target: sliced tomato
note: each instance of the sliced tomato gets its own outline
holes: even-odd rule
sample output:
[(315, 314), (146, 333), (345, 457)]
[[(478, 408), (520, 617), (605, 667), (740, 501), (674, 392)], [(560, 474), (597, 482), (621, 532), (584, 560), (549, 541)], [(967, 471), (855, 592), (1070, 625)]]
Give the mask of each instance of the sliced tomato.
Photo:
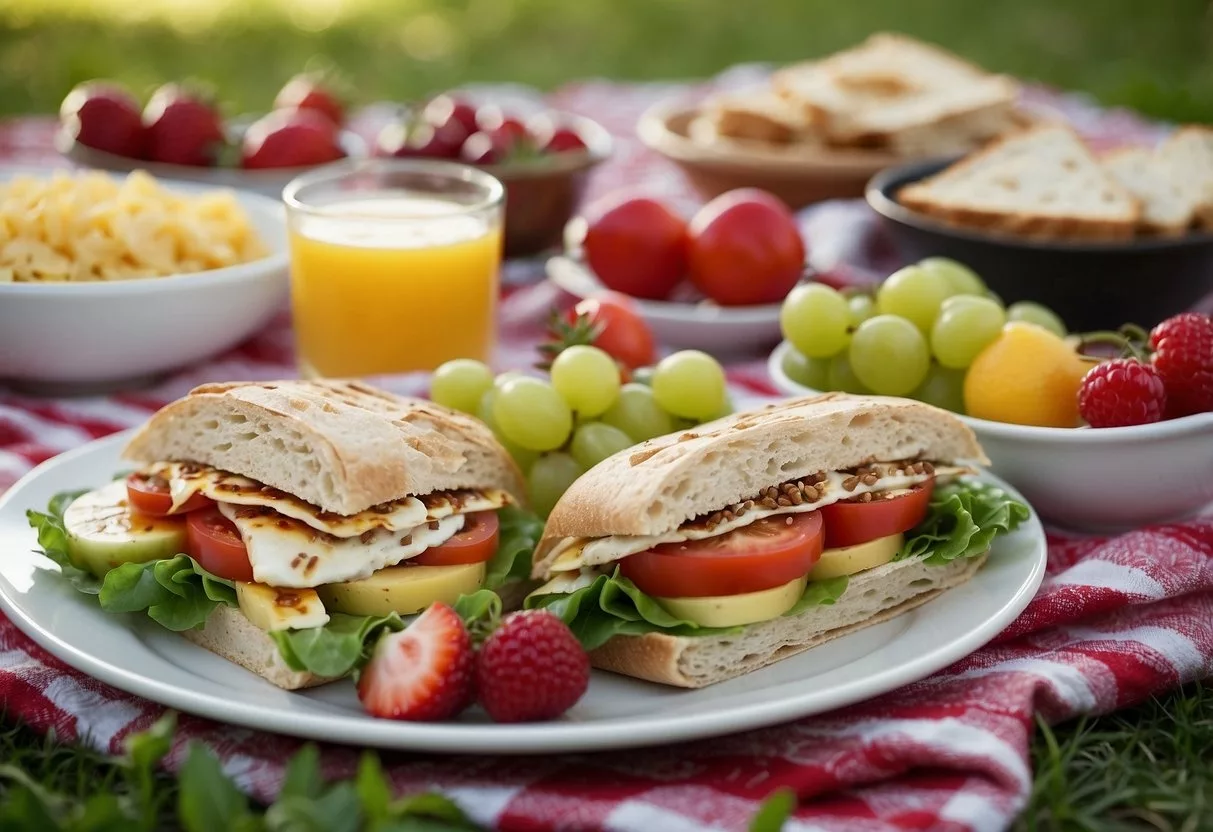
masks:
[(741, 594), (774, 588), (806, 575), (817, 562), (823, 549), (822, 518), (820, 512), (814, 512), (765, 518), (722, 535), (701, 540), (663, 544), (652, 549), (626, 557), (620, 563), (621, 573), (647, 594), (659, 597), (705, 597)]
[(861, 544), (878, 538), (905, 532), (917, 525), (926, 515), (934, 484), (933, 479), (924, 484), (912, 486), (908, 493), (885, 499), (875, 497), (869, 502), (847, 501), (834, 503), (820, 509), (825, 525), (825, 548), (837, 548)]
[(419, 555), (407, 562), (419, 565), (441, 566), (487, 562), (496, 552), (499, 536), (499, 524), (496, 511), (483, 511), (467, 515), (462, 530), (440, 546), (427, 549)]
[(190, 512), (210, 505), (211, 501), (203, 495), (196, 493), (190, 496), (176, 512), (172, 512), (172, 500), (168, 482), (163, 476), (135, 472), (127, 476), (126, 485), (129, 502), (134, 509), (143, 514), (154, 516), (163, 516)]
[(235, 581), (253, 582), (254, 578), (247, 551), (237, 528), (213, 506), (187, 514), (187, 552), (205, 569), (216, 576)]

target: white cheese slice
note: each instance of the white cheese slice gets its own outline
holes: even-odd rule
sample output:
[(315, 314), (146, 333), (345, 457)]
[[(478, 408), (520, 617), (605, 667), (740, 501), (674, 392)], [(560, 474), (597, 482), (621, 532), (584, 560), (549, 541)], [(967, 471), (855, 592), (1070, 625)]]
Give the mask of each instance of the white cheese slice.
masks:
[[(902, 490), (936, 477), (945, 478), (967, 473), (969, 469), (944, 466), (938, 466), (933, 474), (884, 475), (871, 486), (859, 483), (849, 491), (842, 484), (854, 475), (837, 472), (827, 472), (825, 495), (814, 502), (767, 509), (757, 506), (731, 521), (722, 522), (709, 529), (701, 524), (688, 523), (671, 532), (658, 535), (632, 536), (611, 536), (593, 539), (567, 538), (558, 545), (556, 556), (549, 570), (553, 572), (566, 572), (613, 562), (623, 557), (649, 549), (661, 544), (714, 537), (745, 526), (765, 517), (810, 512), (836, 502), (872, 492)], [(881, 466), (889, 463), (874, 463)]]
[(324, 511), (294, 496), (243, 476), (205, 466), (188, 463), (159, 463), (148, 468), (148, 472), (162, 477), (168, 482), (174, 510), (181, 507), (195, 492), (222, 503), (270, 508), (282, 515), (298, 520), (319, 531), (342, 538), (356, 537), (374, 529), (408, 531), (431, 520), (455, 514), (497, 509), (511, 502), (509, 495), (499, 489), (438, 492), (418, 498), (410, 496), (349, 516)]
[(309, 588), (331, 583), (364, 579), (379, 570), (415, 557), (428, 548), (439, 546), (462, 530), (465, 520), (464, 515), (453, 515), (406, 530), (372, 529), (355, 538), (340, 538), (321, 533), (301, 521), (281, 515), (261, 507), (241, 506), (221, 502), (217, 505), (221, 513), (235, 524), (243, 539), (256, 582), (276, 587)]

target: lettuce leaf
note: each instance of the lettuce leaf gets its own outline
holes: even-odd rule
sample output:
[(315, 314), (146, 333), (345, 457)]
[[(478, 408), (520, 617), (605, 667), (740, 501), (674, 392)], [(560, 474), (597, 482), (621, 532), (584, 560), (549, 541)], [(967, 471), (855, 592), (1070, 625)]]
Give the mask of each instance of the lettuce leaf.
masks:
[(498, 511), (499, 527), (499, 539), (497, 551), (487, 565), (485, 587), (489, 589), (495, 589), (512, 580), (529, 580), (532, 561), (531, 556), (542, 534), (544, 523), (537, 515), (514, 506), (506, 506)]
[[(564, 621), (587, 650), (595, 649), (615, 635), (639, 635), (651, 632), (661, 632), (677, 636), (696, 636), (734, 634), (743, 628), (710, 628), (673, 616), (616, 570), (612, 575), (599, 575), (592, 584), (569, 593), (555, 593), (529, 596), (524, 603), (527, 609), (541, 608), (549, 610)], [(786, 615), (793, 615), (820, 604), (833, 604), (845, 590), (848, 579), (842, 578), (810, 583), (802, 597)]]
[(99, 597), (102, 608), (110, 612), (146, 612), (148, 616), (170, 630), (182, 631), (201, 627), (214, 609), (221, 604), (237, 607), (237, 597), (234, 582), (210, 574), (188, 555), (180, 554), (172, 558), (140, 563), (125, 563), (109, 571), (102, 582)]
[(1012, 498), (1007, 492), (996, 486), (969, 480), (957, 480), (935, 488), (926, 518), (909, 533), (896, 559), (922, 557), (929, 565), (943, 565), (956, 559), (981, 555), (988, 550), (996, 536), (1013, 531), (1031, 515), (1028, 507)]
[(58, 565), (62, 574), (74, 588), (86, 594), (96, 595), (100, 592), (102, 582), (89, 571), (81, 569), (73, 564), (67, 552), (67, 536), (63, 521), (63, 516), (68, 506), (78, 497), (87, 492), (83, 490), (68, 492), (62, 492), (52, 496), (46, 513), (28, 509), (26, 515), (30, 526), (36, 530), (41, 552)]

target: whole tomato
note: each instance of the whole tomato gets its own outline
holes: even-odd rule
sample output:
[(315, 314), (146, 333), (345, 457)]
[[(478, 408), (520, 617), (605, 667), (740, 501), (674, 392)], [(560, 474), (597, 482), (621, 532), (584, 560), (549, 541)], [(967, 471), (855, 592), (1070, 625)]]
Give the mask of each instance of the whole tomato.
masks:
[(738, 189), (721, 195), (709, 202), (693, 217), (689, 227), (688, 259), (690, 280), (701, 292), (722, 306), (768, 304), (780, 302), (803, 275), (806, 250), (792, 213), (784, 203), (769, 193), (756, 189)]
[(593, 341), (593, 345), (603, 350), (630, 370), (652, 364), (656, 358), (655, 339), (648, 325), (636, 311), (628, 297), (614, 293), (606, 293), (600, 296), (581, 300), (569, 313), (570, 323), (584, 315), (590, 323), (601, 327), (601, 331)]
[(682, 217), (661, 202), (650, 198), (621, 196), (592, 207), (588, 213), (583, 248), (588, 265), (606, 287), (633, 297), (658, 300), (667, 298), (675, 286), (685, 275), (687, 263), (687, 226)]

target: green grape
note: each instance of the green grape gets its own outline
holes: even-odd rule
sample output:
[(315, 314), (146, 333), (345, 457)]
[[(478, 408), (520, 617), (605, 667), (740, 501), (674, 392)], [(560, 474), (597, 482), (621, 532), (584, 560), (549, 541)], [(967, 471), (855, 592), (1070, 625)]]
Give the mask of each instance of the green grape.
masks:
[(490, 368), (482, 362), (470, 359), (455, 359), (440, 365), (433, 374), (430, 393), (432, 400), (438, 404), (471, 414), (476, 414), (481, 399), (485, 392), (493, 387), (493, 374)]
[(572, 456), (562, 452), (554, 452), (541, 455), (530, 468), (528, 486), (528, 499), (531, 508), (542, 516), (546, 517), (572, 483), (586, 471)]
[(601, 421), (621, 430), (636, 442), (674, 432), (672, 417), (658, 405), (650, 388), (641, 384), (629, 383), (622, 386), (616, 400), (601, 417)]
[(1006, 312), (994, 301), (985, 297), (965, 295), (949, 299), (942, 308), (931, 330), (930, 339), (931, 348), (940, 365), (953, 369), (962, 369), (968, 367), (980, 352), (998, 337), (1006, 320)]
[(632, 371), (631, 376), (631, 381), (642, 385), (651, 386), (654, 368), (650, 367), (639, 367)]
[(725, 400), (726, 386), (724, 371), (720, 364), (708, 354), (695, 350), (684, 350), (666, 357), (656, 366), (652, 382), (652, 392), (659, 406), (671, 414), (697, 420), (708, 419), (720, 410)]
[(633, 445), (632, 439), (620, 429), (601, 422), (589, 422), (578, 427), (574, 432), (570, 447), (570, 452), (575, 460), (587, 469), (618, 452)]
[(1017, 321), (1035, 324), (1044, 328), (1063, 338), (1067, 335), (1067, 330), (1061, 318), (1049, 308), (1037, 303), (1026, 301), (1013, 303), (1007, 310), (1007, 320), (1012, 321)]
[(949, 283), (954, 293), (960, 295), (971, 295), (984, 296), (988, 290), (981, 278), (969, 267), (952, 259), (943, 257), (930, 257), (919, 262), (918, 266), (942, 277)]
[(907, 319), (889, 314), (882, 314), (866, 321), (857, 328), (852, 338), (849, 354), (851, 365), (858, 379), (868, 388), (877, 394), (893, 396), (902, 396), (913, 391), (924, 379), (930, 366), (930, 356), (926, 340), (918, 328)]
[(564, 444), (572, 429), (572, 414), (567, 403), (549, 383), (535, 378), (521, 377), (512, 379), (498, 389), (492, 406), (495, 422), (504, 437), (524, 448), (535, 451), (553, 450)]
[(933, 363), (925, 380), (911, 393), (910, 397), (938, 407), (958, 413), (964, 413), (964, 400), (963, 389), (966, 374), (964, 370), (949, 369)]
[(847, 299), (831, 287), (817, 283), (810, 283), (795, 288), (786, 298), (781, 308), (780, 317), (781, 329), (785, 338), (803, 354), (810, 357), (829, 357), (841, 351), (847, 346), (850, 315)]
[(691, 430), (700, 424), (699, 420), (680, 418), (682, 417), (674, 417), (672, 423), (672, 428), (671, 433), (679, 433)]
[(829, 389), (829, 369), (832, 359), (824, 358), (808, 358), (792, 348), (786, 352), (782, 362), (782, 369), (792, 381), (817, 391), (825, 391)]
[(475, 415), (491, 429), (497, 440), (507, 451), (525, 475), (538, 456), (537, 452), (521, 447), (503, 435), (495, 420), (493, 410), (498, 393), (497, 388), (491, 387), (482, 396)]
[(614, 401), (620, 388), (620, 373), (615, 361), (604, 351), (593, 346), (575, 345), (564, 350), (556, 356), (550, 368), (551, 384), (572, 409), (581, 416), (594, 417), (602, 414)]
[(855, 327), (876, 314), (876, 303), (873, 295), (863, 294), (857, 294), (848, 299), (849, 321), (850, 327)]
[(856, 394), (864, 394), (869, 392), (864, 385), (855, 374), (847, 352), (842, 352), (830, 359), (827, 377), (827, 385), (825, 389), (831, 391), (838, 391)]
[(899, 316), (906, 319), (924, 333), (929, 332), (943, 301), (954, 293), (951, 284), (938, 274), (918, 266), (907, 266), (889, 276), (880, 286), (877, 293), (877, 306), (880, 314)]
[(520, 371), (510, 370), (497, 375), (493, 382), (493, 386), (498, 389), (502, 387), (510, 381), (516, 378), (530, 377), (527, 374)]

